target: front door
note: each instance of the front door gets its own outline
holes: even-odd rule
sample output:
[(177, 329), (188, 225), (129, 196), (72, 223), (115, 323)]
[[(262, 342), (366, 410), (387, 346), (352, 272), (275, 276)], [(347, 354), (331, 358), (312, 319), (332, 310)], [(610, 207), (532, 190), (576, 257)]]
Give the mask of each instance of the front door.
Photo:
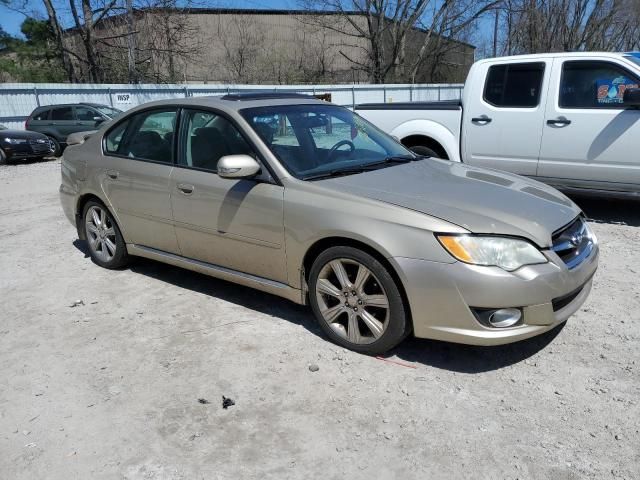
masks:
[(472, 165), (498, 169), (524, 175), (535, 175), (537, 166), (544, 113), (543, 94), (548, 83), (551, 60), (542, 59), (535, 62), (482, 65), (478, 68), (486, 69), (486, 74), (479, 77), (486, 78), (485, 83), (477, 82), (470, 86), (471, 90), (465, 100), (462, 130), (463, 160)]
[(640, 110), (627, 108), (622, 103), (624, 89), (640, 86), (640, 78), (621, 62), (603, 58), (563, 57), (555, 60), (553, 68), (553, 79), (547, 102), (543, 138), (537, 175), (541, 180), (565, 185), (610, 190), (640, 190), (640, 162), (637, 148), (640, 144)]
[(283, 206), (284, 188), (274, 182), (265, 169), (254, 179), (223, 179), (216, 174), (217, 162), (221, 156), (233, 154), (248, 154), (256, 156), (249, 144), (232, 122), (220, 114), (211, 111), (183, 110), (181, 125), (178, 162), (171, 176), (170, 187), (174, 222), (181, 252), (183, 256), (246, 273), (282, 282), (287, 281), (284, 242)]
[(173, 137), (177, 114), (175, 109), (155, 109), (141, 112), (118, 124), (107, 133), (104, 148), (104, 154), (99, 175), (104, 192), (114, 211), (127, 243), (142, 245), (173, 253), (179, 253), (177, 241), (172, 221), (169, 181), (173, 165)]

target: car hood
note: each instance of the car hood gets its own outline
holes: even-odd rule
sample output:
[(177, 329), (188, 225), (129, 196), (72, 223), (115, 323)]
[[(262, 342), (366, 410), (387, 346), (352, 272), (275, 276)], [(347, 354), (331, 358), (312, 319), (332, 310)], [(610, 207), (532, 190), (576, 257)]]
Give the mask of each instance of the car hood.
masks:
[(46, 135), (37, 132), (18, 130), (5, 129), (0, 131), (0, 138), (30, 139), (47, 139)]
[(462, 227), (472, 232), (520, 236), (531, 240), (541, 247), (551, 246), (551, 233), (570, 222), (580, 213), (580, 209), (568, 198), (553, 188), (524, 177), (488, 169), (483, 169), (443, 160), (426, 159), (409, 163), (347, 176), (324, 180), (317, 182), (327, 189), (361, 196), (421, 212), (444, 220)]

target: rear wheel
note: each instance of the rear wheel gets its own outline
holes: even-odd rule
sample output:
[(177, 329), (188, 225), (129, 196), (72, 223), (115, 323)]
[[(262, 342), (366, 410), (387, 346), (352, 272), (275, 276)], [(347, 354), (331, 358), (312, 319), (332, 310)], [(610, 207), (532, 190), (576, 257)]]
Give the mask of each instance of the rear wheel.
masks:
[(85, 206), (83, 214), (83, 221), (84, 231), (87, 241), (92, 259), (95, 263), (105, 268), (112, 269), (118, 268), (124, 266), (129, 260), (124, 240), (118, 226), (109, 211), (103, 204), (93, 201), (89, 201)]
[(409, 331), (409, 321), (401, 294), (393, 278), (384, 266), (376, 259), (363, 251), (350, 247), (333, 247), (320, 254), (314, 262), (310, 272), (310, 301), (312, 309), (322, 329), (333, 342), (352, 350), (369, 354), (380, 354), (394, 347), (404, 339)]

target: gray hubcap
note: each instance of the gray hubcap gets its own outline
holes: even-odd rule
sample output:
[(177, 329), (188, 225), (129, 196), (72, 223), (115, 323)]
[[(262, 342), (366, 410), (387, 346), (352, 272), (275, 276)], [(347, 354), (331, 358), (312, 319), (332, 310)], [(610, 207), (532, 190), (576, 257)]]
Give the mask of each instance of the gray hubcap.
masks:
[(93, 206), (88, 209), (85, 219), (86, 234), (89, 246), (92, 252), (102, 261), (107, 262), (111, 260), (116, 254), (116, 234), (114, 226), (109, 218), (105, 209), (97, 206)]
[(375, 341), (382, 336), (388, 325), (390, 308), (387, 295), (379, 281), (369, 269), (355, 260), (342, 258), (333, 260), (328, 263), (321, 269), (316, 285), (316, 297), (323, 319), (338, 335), (351, 343), (358, 344), (367, 344)]

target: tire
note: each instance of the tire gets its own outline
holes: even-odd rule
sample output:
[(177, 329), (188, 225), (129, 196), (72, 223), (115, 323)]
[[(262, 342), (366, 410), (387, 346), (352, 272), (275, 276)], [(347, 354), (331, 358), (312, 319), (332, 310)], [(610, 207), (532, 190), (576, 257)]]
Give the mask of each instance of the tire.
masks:
[(51, 154), (51, 156), (58, 157), (62, 154), (62, 148), (59, 142), (53, 137), (52, 136), (48, 136), (48, 138), (52, 141), (54, 146), (54, 150)]
[(428, 147), (420, 145), (415, 145), (417, 146), (413, 146), (409, 147), (410, 150), (419, 155), (439, 159), (437, 158), (441, 158), (440, 155), (435, 152), (435, 151)]
[(353, 247), (341, 246), (328, 248), (316, 258), (311, 268), (309, 278), (309, 297), (312, 310), (322, 330), (334, 343), (357, 352), (372, 355), (384, 353), (401, 342), (411, 331), (409, 318), (398, 285), (384, 266), (371, 255)]
[(112, 215), (103, 204), (95, 201), (88, 201), (84, 208), (82, 218), (82, 223), (91, 258), (98, 265), (104, 268), (111, 269), (117, 269), (123, 267), (129, 262), (129, 258), (124, 240), (120, 230)]
[(6, 155), (2, 149), (0, 147), (0, 165), (4, 165), (8, 163)]

